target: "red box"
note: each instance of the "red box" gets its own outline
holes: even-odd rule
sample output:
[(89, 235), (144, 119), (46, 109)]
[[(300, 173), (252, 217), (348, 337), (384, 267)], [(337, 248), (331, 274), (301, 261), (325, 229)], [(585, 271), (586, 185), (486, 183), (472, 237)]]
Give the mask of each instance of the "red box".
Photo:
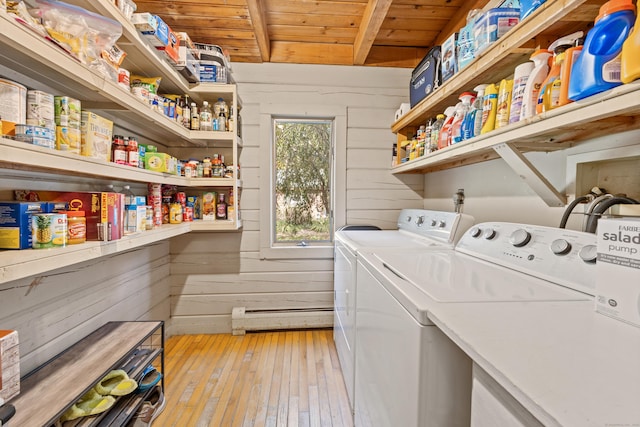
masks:
[[(77, 210), (85, 212), (87, 232), (86, 232), (87, 240), (118, 240), (124, 235), (124, 194), (109, 192), (67, 192), (45, 191), (15, 190), (14, 195), (16, 200), (21, 201), (63, 201), (69, 203), (69, 210)], [(106, 238), (103, 234), (106, 230)]]
[(180, 41), (175, 32), (173, 32), (169, 27), (168, 38), (168, 43), (163, 47), (156, 47), (159, 51), (164, 51), (165, 55), (169, 61), (175, 64), (179, 61), (180, 57), (179, 56), (179, 51)]

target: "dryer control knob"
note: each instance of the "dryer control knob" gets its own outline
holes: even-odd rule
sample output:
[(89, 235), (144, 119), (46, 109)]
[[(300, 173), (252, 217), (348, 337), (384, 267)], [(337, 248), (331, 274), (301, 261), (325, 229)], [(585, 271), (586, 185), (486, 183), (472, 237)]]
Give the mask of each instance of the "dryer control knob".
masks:
[(572, 246), (571, 245), (567, 240), (563, 239), (557, 239), (552, 242), (550, 247), (552, 252), (557, 255), (563, 255), (568, 254), (571, 250)]
[(425, 218), (424, 216), (419, 216), (416, 221), (416, 223), (418, 226), (422, 226), (424, 224)]
[(445, 228), (446, 226), (446, 222), (442, 220), (441, 220), (438, 225), (441, 228)]
[(479, 238), (482, 234), (482, 230), (478, 227), (472, 227), (469, 232), (472, 237), (475, 238)]
[(432, 220), (431, 221), (431, 226), (434, 227), (437, 225), (437, 221), (434, 219)]
[(410, 215), (406, 217), (406, 222), (409, 223), (411, 222), (412, 218)]
[(483, 237), (487, 240), (491, 240), (495, 238), (497, 233), (496, 232), (494, 229), (490, 228), (486, 230), (485, 230), (483, 234)]
[(597, 246), (595, 245), (585, 245), (585, 246), (581, 248), (578, 255), (584, 262), (589, 263), (595, 263), (597, 258)]
[(527, 231), (523, 229), (518, 229), (513, 232), (509, 238), (511, 244), (516, 247), (522, 247), (526, 245), (531, 239), (531, 234)]

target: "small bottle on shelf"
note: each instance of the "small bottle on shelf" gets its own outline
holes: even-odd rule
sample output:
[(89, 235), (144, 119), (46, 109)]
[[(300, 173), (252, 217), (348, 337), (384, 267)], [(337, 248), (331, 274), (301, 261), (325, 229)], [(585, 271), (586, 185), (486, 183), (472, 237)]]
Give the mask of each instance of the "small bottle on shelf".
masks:
[(127, 159), (127, 165), (134, 167), (139, 167), (139, 153), (137, 140), (133, 137), (129, 137), (129, 141), (126, 147)]
[(219, 220), (226, 220), (228, 215), (227, 208), (227, 204), (225, 200), (225, 194), (223, 193), (219, 193), (218, 196), (218, 201), (216, 207), (216, 219)]
[(200, 130), (205, 131), (213, 131), (212, 122), (212, 114), (211, 110), (207, 101), (203, 101), (202, 107), (200, 111), (200, 116), (199, 120), (200, 124)]
[(217, 127), (219, 131), (226, 131), (227, 124), (225, 123), (227, 122), (225, 114), (222, 110), (219, 114), (219, 115), (217, 118)]
[(127, 153), (125, 150), (125, 146), (124, 137), (120, 135), (114, 135), (112, 142), (112, 150), (111, 161), (118, 164), (126, 164), (127, 160)]
[(202, 177), (205, 178), (211, 178), (212, 176), (212, 165), (211, 158), (209, 157), (205, 157), (203, 161), (203, 173)]
[(200, 130), (200, 119), (198, 111), (198, 109), (195, 102), (191, 102), (191, 118), (190, 129), (193, 130)]
[(188, 94), (187, 96), (186, 94), (182, 100), (183, 107), (182, 105), (182, 123), (181, 123), (185, 128), (190, 129), (191, 123), (191, 111)]

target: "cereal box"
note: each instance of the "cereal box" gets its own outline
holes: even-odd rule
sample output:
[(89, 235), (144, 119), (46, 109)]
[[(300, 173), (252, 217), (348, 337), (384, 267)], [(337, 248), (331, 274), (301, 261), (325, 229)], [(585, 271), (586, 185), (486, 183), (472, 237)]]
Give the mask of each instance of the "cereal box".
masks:
[(110, 152), (113, 130), (113, 122), (92, 112), (86, 111), (82, 111), (81, 128), (81, 155), (108, 161), (110, 160)]

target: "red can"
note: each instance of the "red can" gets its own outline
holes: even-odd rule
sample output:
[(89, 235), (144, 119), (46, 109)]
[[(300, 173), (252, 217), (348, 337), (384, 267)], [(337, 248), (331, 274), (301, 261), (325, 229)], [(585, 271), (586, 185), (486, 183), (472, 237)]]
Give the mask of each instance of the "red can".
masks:
[(194, 213), (194, 208), (191, 206), (184, 206), (183, 209), (183, 221), (186, 222), (192, 222), (194, 218), (193, 219)]
[(179, 203), (183, 206), (183, 210), (186, 205), (186, 193), (184, 192), (177, 192), (175, 198), (177, 203)]

